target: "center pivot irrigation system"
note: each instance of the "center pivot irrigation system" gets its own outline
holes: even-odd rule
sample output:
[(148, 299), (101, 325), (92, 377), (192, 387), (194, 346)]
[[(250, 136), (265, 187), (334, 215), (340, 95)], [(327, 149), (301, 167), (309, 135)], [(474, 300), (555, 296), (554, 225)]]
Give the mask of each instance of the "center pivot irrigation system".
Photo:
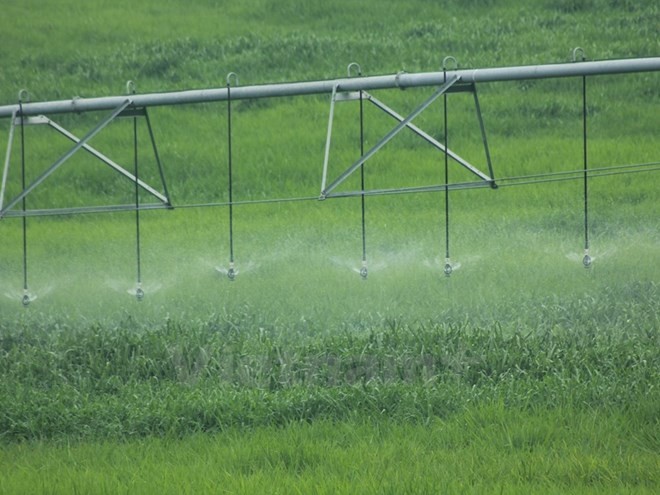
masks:
[[(23, 269), (24, 283), (22, 301), (26, 306), (37, 297), (28, 290), (27, 217), (68, 214), (135, 211), (137, 268), (137, 286), (130, 291), (140, 301), (144, 296), (141, 277), (140, 244), (140, 210), (203, 206), (227, 206), (229, 213), (229, 267), (220, 270), (233, 281), (238, 272), (234, 265), (233, 208), (236, 204), (293, 201), (347, 197), (361, 197), (362, 221), (362, 266), (357, 270), (362, 278), (367, 279), (365, 220), (365, 196), (436, 191), (445, 192), (445, 260), (443, 270), (448, 277), (457, 266), (452, 264), (449, 254), (449, 190), (483, 187), (496, 188), (521, 178), (495, 178), (477, 91), (477, 84), (504, 81), (573, 77), (582, 77), (583, 170), (549, 173), (524, 178), (531, 181), (546, 180), (582, 179), (584, 183), (584, 266), (590, 268), (588, 216), (588, 178), (592, 176), (658, 170), (660, 162), (589, 169), (587, 153), (587, 100), (586, 81), (588, 76), (660, 71), (660, 57), (586, 62), (583, 49), (573, 49), (573, 61), (568, 63), (497, 68), (459, 70), (454, 57), (445, 57), (441, 71), (363, 77), (359, 64), (349, 64), (347, 77), (333, 80), (239, 86), (236, 74), (230, 73), (223, 88), (144, 94), (136, 94), (134, 83), (127, 83), (127, 95), (42, 102), (31, 102), (25, 89), (20, 91), (17, 104), (0, 106), (0, 118), (10, 118), (9, 136), (0, 190), (0, 218), (17, 217), (23, 220)], [(312, 198), (293, 198), (235, 202), (233, 198), (232, 175), (232, 126), (231, 103), (236, 100), (308, 95), (330, 94), (330, 109), (319, 196)], [(148, 112), (148, 107), (191, 104), (227, 101), (228, 137), (228, 202), (197, 205), (175, 205), (169, 193)], [(132, 183), (136, 200), (132, 204), (62, 208), (27, 209), (28, 196), (79, 150), (84, 150)], [(385, 189), (366, 189), (364, 178), (364, 164), (403, 129), (407, 129), (444, 154), (445, 184)], [(447, 95), (465, 91), (473, 95), (485, 156), (485, 166), (478, 168), (450, 149), (447, 140)], [(337, 177), (330, 177), (328, 172), (335, 104), (343, 101), (358, 101), (360, 106), (360, 156)], [(28, 184), (25, 172), (25, 127), (31, 125), (47, 125), (72, 142), (73, 146)], [(131, 170), (119, 164), (90, 145), (89, 141), (112, 122), (121, 117), (131, 118), (133, 122), (134, 163)], [(373, 90), (435, 87), (435, 91), (405, 118), (368, 92)], [(396, 121), (396, 125), (370, 149), (364, 150), (363, 106), (368, 102)], [(153, 187), (140, 178), (138, 163), (138, 119), (145, 120), (161, 183)], [(58, 114), (94, 112), (110, 112), (80, 139), (49, 117)], [(442, 143), (411, 122), (441, 97), (444, 99), (444, 139)], [(20, 135), (21, 192), (11, 199), (6, 197), (13, 142), (17, 127)], [(448, 159), (469, 172), (475, 179), (469, 182), (449, 183)], [(338, 187), (359, 169), (361, 176), (361, 189), (353, 191), (341, 191)], [(155, 202), (142, 203), (139, 192), (147, 192)]]

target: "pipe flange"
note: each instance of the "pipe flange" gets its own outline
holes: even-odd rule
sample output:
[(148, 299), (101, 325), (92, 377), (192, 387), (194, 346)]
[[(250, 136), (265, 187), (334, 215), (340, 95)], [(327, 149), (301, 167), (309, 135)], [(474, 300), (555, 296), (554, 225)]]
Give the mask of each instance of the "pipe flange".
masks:
[(402, 70), (402, 71), (397, 72), (394, 79), (396, 87), (402, 90), (405, 90), (406, 88), (400, 85), (400, 77), (403, 75), (407, 74), (407, 72)]

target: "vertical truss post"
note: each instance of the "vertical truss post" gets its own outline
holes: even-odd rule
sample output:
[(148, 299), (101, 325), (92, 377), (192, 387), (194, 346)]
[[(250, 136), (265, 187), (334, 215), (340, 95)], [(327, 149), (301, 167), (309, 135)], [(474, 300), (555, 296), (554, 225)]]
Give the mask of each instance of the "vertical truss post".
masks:
[(2, 181), (0, 185), (0, 210), (2, 210), (4, 205), (4, 200), (8, 175), (9, 167), (11, 156), (14, 133), (15, 128), (15, 124), (17, 112), (15, 110), (12, 115), (11, 120), (8, 141), (7, 145), (5, 161), (3, 170)]
[(334, 115), (334, 111), (338, 88), (338, 84), (335, 84), (332, 89), (328, 125), (326, 140), (322, 173), (321, 194), (321, 199), (324, 199), (324, 192), (326, 188), (329, 156), (332, 136), (332, 131)]
[[(151, 124), (148, 112), (145, 106), (144, 111), (145, 119), (147, 126), (154, 155), (157, 165), (163, 189), (164, 197), (163, 201), (168, 207), (172, 207), (172, 205), (165, 177), (164, 171), (158, 150), (156, 144), (155, 138)], [(149, 190), (147, 184), (139, 184), (145, 189)], [(138, 180), (136, 176), (136, 182)]]
[(492, 188), (497, 188), (497, 185), (495, 181), (494, 173), (488, 143), (487, 136), (484, 123), (480, 105), (475, 82), (472, 85), (472, 89), (476, 111), (480, 128), (481, 135), (485, 153), (489, 174), (489, 179)]

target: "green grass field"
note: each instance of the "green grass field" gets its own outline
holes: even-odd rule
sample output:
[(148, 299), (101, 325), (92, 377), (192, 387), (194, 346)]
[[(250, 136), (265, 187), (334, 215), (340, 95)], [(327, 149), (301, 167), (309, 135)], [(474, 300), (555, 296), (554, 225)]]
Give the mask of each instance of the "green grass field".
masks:
[[(582, 170), (582, 78), (492, 83), (478, 88), (495, 174), (503, 187), (450, 192), (450, 259), (461, 267), (446, 278), (444, 192), (366, 197), (367, 281), (355, 273), (362, 260), (360, 197), (319, 200), (330, 95), (238, 101), (232, 105), (234, 244), (238, 277), (232, 282), (215, 270), (229, 263), (228, 208), (228, 188), (227, 103), (155, 108), (148, 110), (175, 209), (141, 212), (141, 277), (146, 295), (141, 303), (127, 293), (137, 281), (135, 212), (27, 218), (28, 289), (38, 298), (23, 308), (23, 223), (17, 218), (0, 220), (0, 493), (656, 493), (660, 488), (660, 304), (660, 240), (658, 158), (660, 73), (587, 78), (589, 168), (647, 164), (637, 171), (589, 179), (589, 236), (593, 267), (584, 269), (583, 181), (540, 181), (532, 176)], [(352, 61), (367, 75), (440, 70), (444, 56), (455, 56), (460, 69), (568, 62), (579, 45), (589, 60), (658, 56), (660, 9), (655, 1), (549, 0), (526, 4), (492, 0), (452, 2), (224, 2), (200, 2), (23, 1), (1, 5), (0, 106), (16, 103), (21, 88), (35, 101), (123, 94), (130, 79), (141, 93), (222, 87), (229, 72), (237, 72), (240, 85), (341, 78)], [(134, 186), (88, 156), (77, 155), (27, 197), (28, 209), (134, 203)], [(368, 189), (443, 184), (445, 159), (409, 133), (401, 133), (364, 166)], [(447, 96), (447, 142), (460, 155), (483, 168), (484, 153), (471, 94)], [(337, 176), (359, 156), (359, 108), (354, 102), (336, 107), (329, 174)], [(25, 177), (30, 182), (71, 146), (42, 125), (25, 127)], [(133, 164), (132, 121), (117, 120), (91, 141), (121, 164)], [(377, 91), (373, 94), (404, 116), (428, 97), (433, 88)], [(364, 113), (365, 145), (371, 147), (395, 124), (369, 104)], [(445, 138), (442, 98), (414, 122), (438, 139)], [(140, 124), (140, 177), (155, 184), (159, 180), (144, 124)], [(7, 180), (8, 199), (21, 191), (21, 146), (17, 128)], [(84, 135), (103, 114), (51, 116), (77, 135)], [(4, 158), (10, 122), (0, 121), (0, 155)], [(464, 182), (470, 175), (451, 164), (450, 182)], [(360, 188), (357, 173), (342, 190)]]

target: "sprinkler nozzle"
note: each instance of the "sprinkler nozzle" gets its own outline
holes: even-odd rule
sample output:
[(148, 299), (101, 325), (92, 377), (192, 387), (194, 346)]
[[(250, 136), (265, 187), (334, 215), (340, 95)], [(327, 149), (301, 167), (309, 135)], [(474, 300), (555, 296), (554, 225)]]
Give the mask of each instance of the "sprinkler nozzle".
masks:
[(137, 285), (135, 293), (136, 298), (138, 301), (142, 301), (144, 298), (145, 294), (140, 284)]
[(450, 258), (446, 258), (444, 267), (443, 269), (445, 276), (449, 277), (452, 273), (453, 272), (453, 268), (450, 262)]
[(589, 250), (585, 250), (585, 254), (582, 260), (582, 262), (585, 268), (587, 268), (587, 269), (591, 267), (593, 260), (589, 254)]
[(362, 265), (359, 271), (359, 273), (362, 279), (365, 280), (367, 279), (368, 275), (368, 271), (366, 261), (363, 261)]
[(22, 298), (22, 302), (23, 306), (27, 307), (32, 301), (32, 299), (26, 289)]

